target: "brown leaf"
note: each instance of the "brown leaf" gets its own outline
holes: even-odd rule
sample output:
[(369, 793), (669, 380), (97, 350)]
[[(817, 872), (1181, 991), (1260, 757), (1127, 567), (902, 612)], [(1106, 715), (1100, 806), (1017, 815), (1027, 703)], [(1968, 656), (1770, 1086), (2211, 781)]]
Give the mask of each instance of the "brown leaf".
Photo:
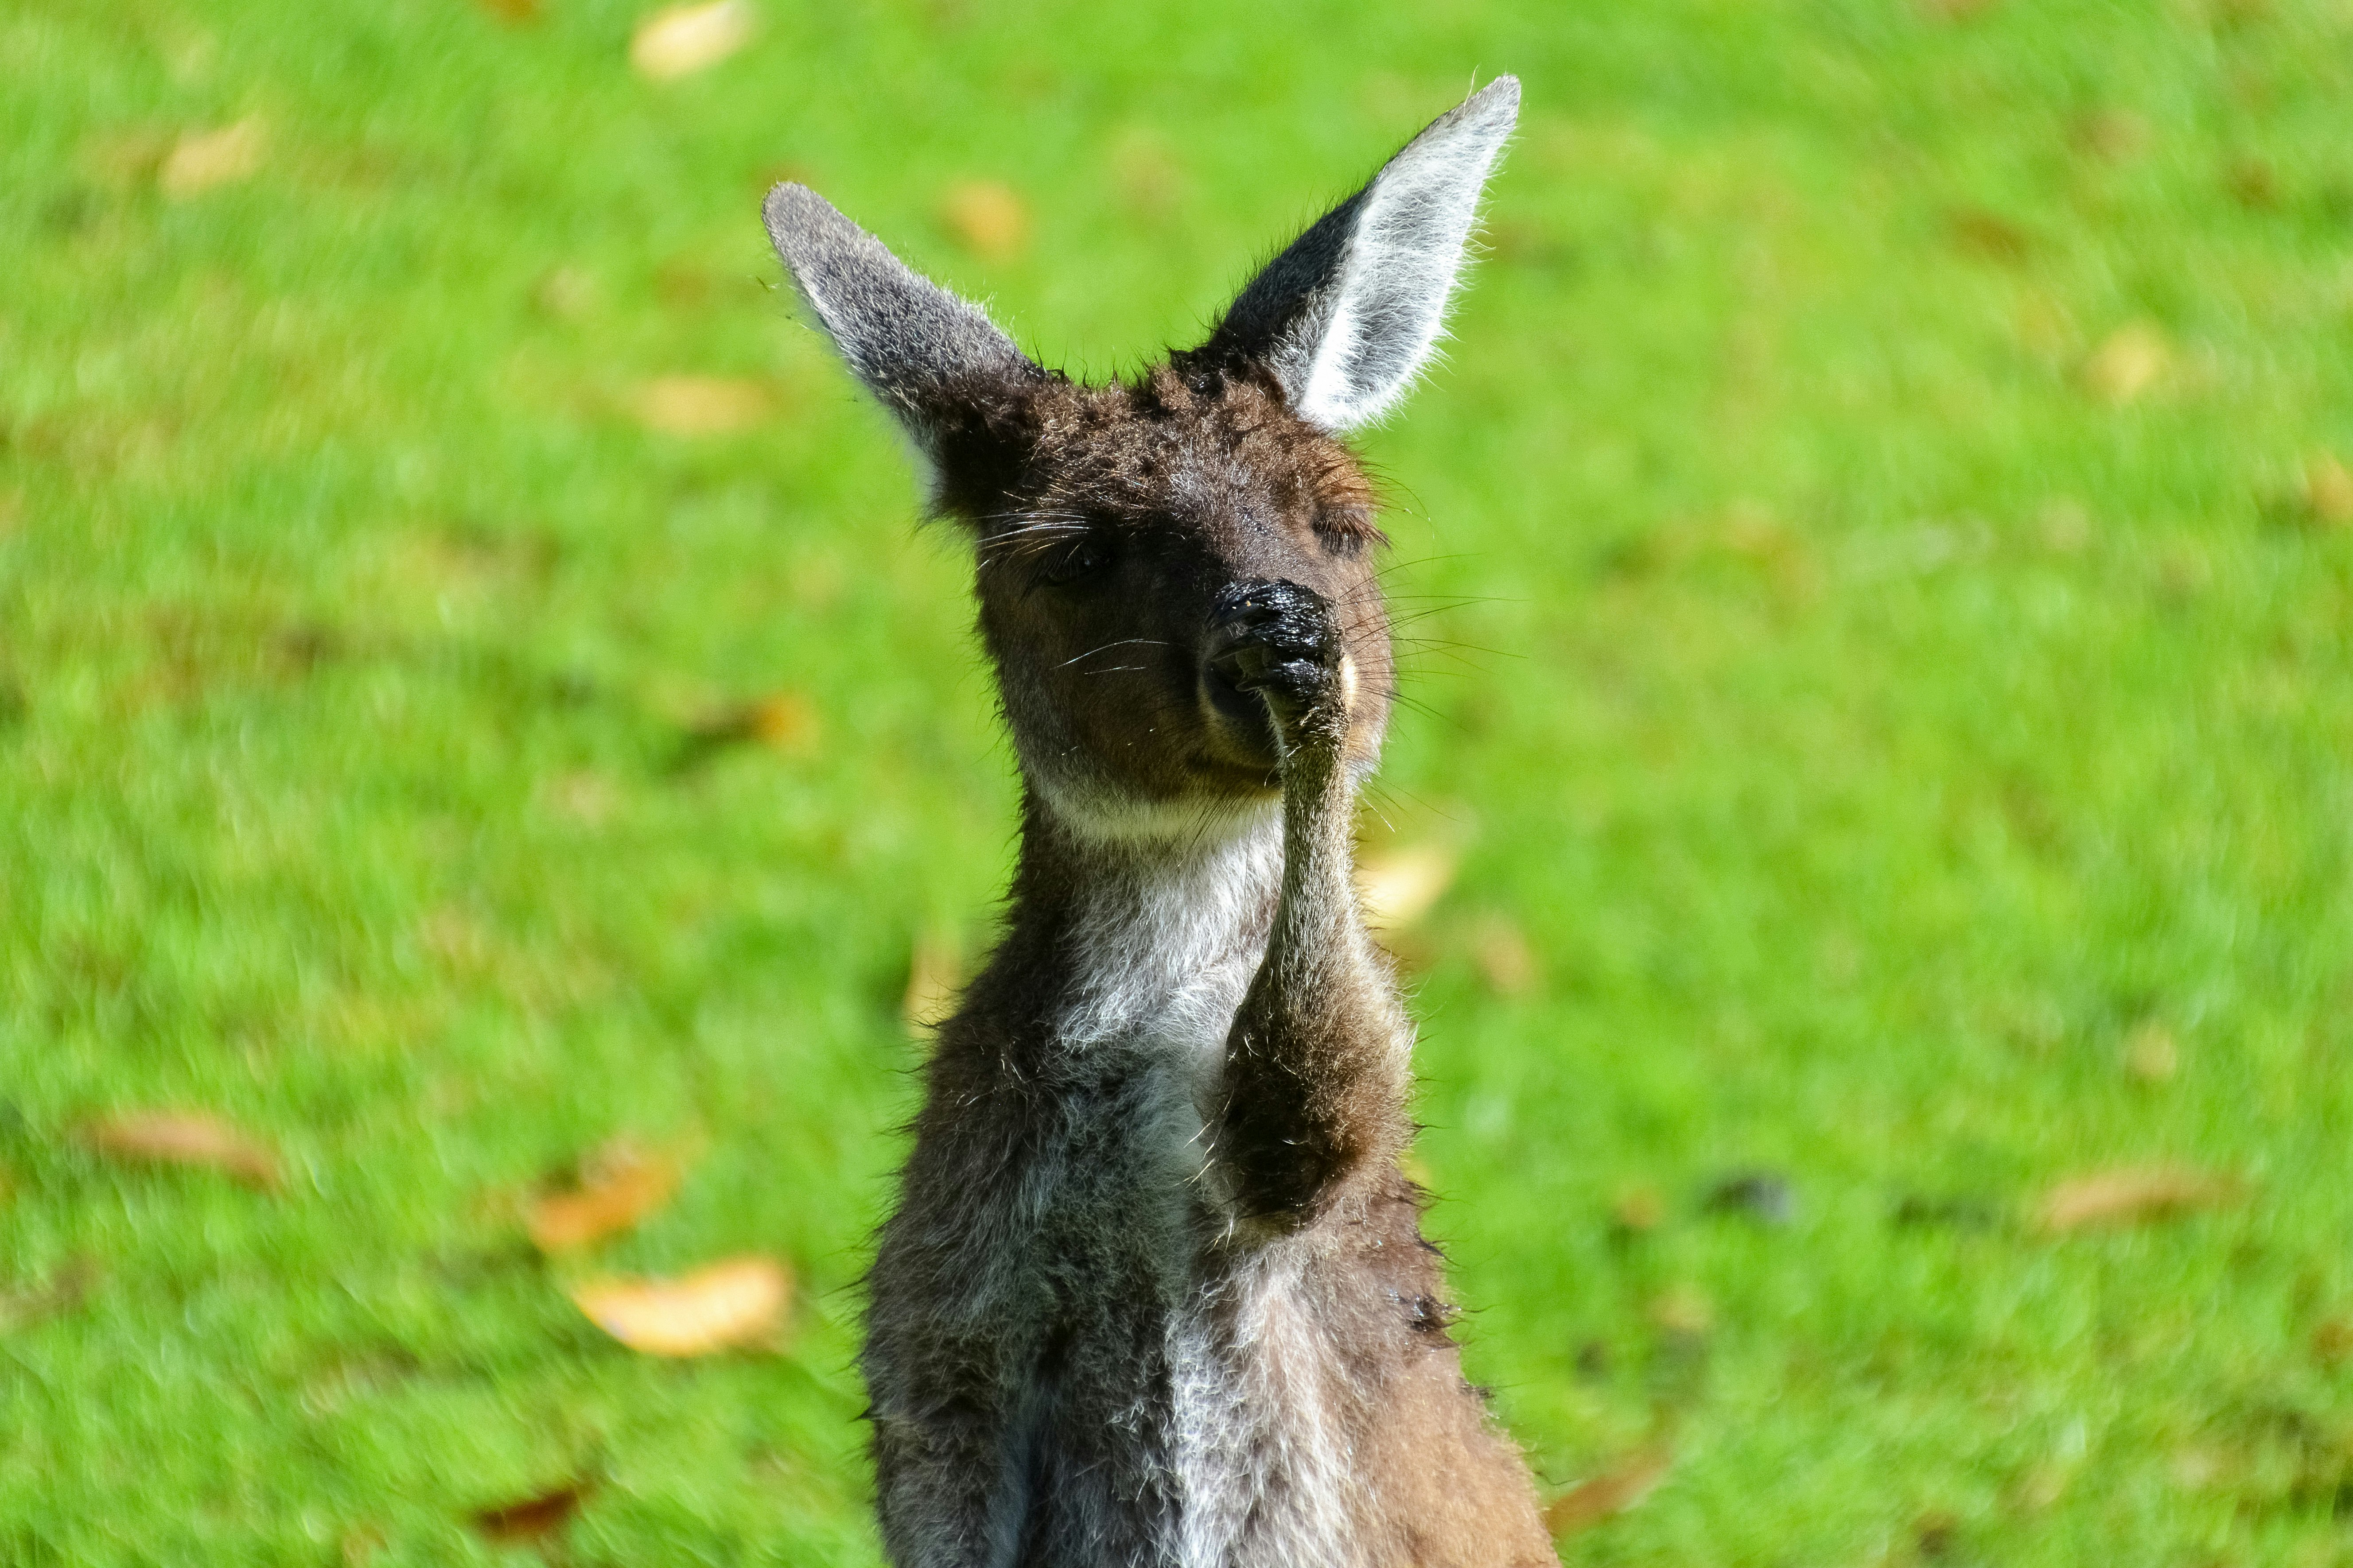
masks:
[(250, 117), (210, 132), (184, 134), (164, 159), (157, 174), (158, 188), (168, 200), (185, 200), (216, 187), (251, 177), (260, 167), (265, 143), (264, 127), (258, 117)]
[(1579, 1531), (1636, 1507), (1658, 1487), (1671, 1470), (1674, 1456), (1670, 1447), (1656, 1443), (1626, 1456), (1611, 1468), (1582, 1482), (1554, 1499), (1545, 1510), (1546, 1526), (1556, 1537)]
[(708, 68), (746, 47), (756, 31), (757, 16), (748, 0), (712, 0), (708, 3), (670, 6), (648, 16), (634, 31), (629, 50), (630, 64), (643, 78), (664, 83)]
[(2098, 1173), (2063, 1182), (2047, 1193), (2038, 1209), (2039, 1223), (2047, 1230), (2063, 1231), (2170, 1218), (2192, 1210), (2218, 1206), (2235, 1200), (2240, 1194), (2237, 1183), (2213, 1173), (2180, 1166), (2147, 1166)]
[(2172, 347), (2163, 331), (2153, 323), (2139, 321), (2119, 328), (2102, 342), (2084, 363), (2082, 376), (2087, 388), (2105, 402), (2120, 405), (2135, 401), (2157, 384), (2169, 368), (2173, 358)]
[(693, 375), (668, 375), (651, 379), (638, 389), (631, 405), (639, 423), (659, 433), (689, 437), (736, 434), (756, 427), (769, 418), (774, 409), (774, 397), (764, 383), (747, 378)]
[(911, 949), (908, 978), (902, 1000), (902, 1017), (911, 1032), (924, 1036), (953, 1014), (964, 978), (961, 952), (951, 934), (929, 930), (917, 937)]
[(1659, 1227), (1666, 1215), (1665, 1201), (1657, 1188), (1647, 1184), (1638, 1184), (1622, 1190), (1611, 1205), (1611, 1222), (1621, 1231), (1633, 1234), (1646, 1233)]
[(86, 1299), (100, 1275), (98, 1264), (86, 1258), (70, 1261), (46, 1280), (37, 1284), (0, 1288), (0, 1334), (15, 1331), (75, 1309)]
[(492, 1543), (517, 1544), (536, 1542), (563, 1530), (595, 1489), (594, 1481), (583, 1480), (567, 1484), (534, 1497), (474, 1513), (471, 1521), (476, 1530)]
[(2315, 452), (2307, 460), (2305, 470), (2305, 500), (2313, 519), (2333, 527), (2353, 527), (2353, 472), (2331, 452)]
[(251, 1185), (267, 1189), (277, 1187), (280, 1179), (279, 1162), (273, 1152), (221, 1119), (204, 1111), (163, 1111), (126, 1112), (85, 1124), (79, 1131), (80, 1142), (105, 1155), (131, 1161), (207, 1167), (226, 1173)]
[(2137, 1026), (2126, 1038), (2124, 1048), (2125, 1066), (2131, 1076), (2146, 1083), (2156, 1084), (2169, 1081), (2179, 1070), (2179, 1050), (2172, 1033), (2162, 1022), (2148, 1020)]
[(997, 181), (968, 181), (951, 186), (941, 200), (941, 219), (945, 227), (960, 243), (985, 260), (1002, 261), (1017, 257), (1026, 248), (1029, 226), (1029, 210), (1019, 195), (1008, 186)]
[(1482, 923), (1475, 933), (1473, 956), (1480, 973), (1493, 990), (1504, 996), (1522, 996), (1538, 988), (1543, 975), (1535, 952), (1517, 926), (1508, 919), (1498, 915)]
[(573, 1190), (542, 1194), (532, 1203), (528, 1228), (533, 1243), (544, 1252), (577, 1249), (634, 1226), (667, 1204), (677, 1189), (681, 1174), (673, 1163), (624, 1142), (617, 1142), (600, 1151), (584, 1164), (580, 1184)]
[(1982, 258), (2014, 267), (2026, 261), (2033, 247), (2032, 236), (2020, 225), (1996, 213), (1981, 208), (1960, 208), (1948, 215), (1947, 222), (1954, 242), (1959, 247)]
[(587, 1281), (573, 1289), (572, 1299), (596, 1325), (623, 1343), (646, 1354), (691, 1358), (732, 1348), (773, 1344), (778, 1339), (792, 1292), (791, 1276), (781, 1263), (767, 1257), (749, 1256), (724, 1260), (677, 1279), (611, 1279)]
[(1455, 877), (1456, 857), (1451, 849), (1427, 845), (1371, 851), (1359, 858), (1354, 877), (1367, 926), (1377, 931), (1410, 927), (1430, 911), (1448, 889)]

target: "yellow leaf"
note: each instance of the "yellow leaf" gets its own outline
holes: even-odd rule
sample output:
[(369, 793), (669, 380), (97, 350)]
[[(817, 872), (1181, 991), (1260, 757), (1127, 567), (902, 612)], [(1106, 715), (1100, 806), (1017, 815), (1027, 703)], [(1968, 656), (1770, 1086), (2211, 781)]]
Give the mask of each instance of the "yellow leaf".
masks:
[(2062, 1183), (2046, 1194), (2038, 1211), (2040, 1222), (2046, 1230), (2063, 1231), (2171, 1217), (2194, 1209), (2219, 1206), (2239, 1196), (2237, 1184), (2211, 1173), (2179, 1166), (2147, 1166), (2098, 1173)]
[(1002, 182), (973, 181), (952, 185), (942, 201), (941, 214), (944, 224), (958, 241), (982, 258), (1001, 261), (1018, 256), (1026, 247), (1029, 224), (1028, 210), (1018, 195)]
[(722, 1261), (675, 1279), (616, 1278), (588, 1281), (571, 1289), (572, 1299), (590, 1320), (620, 1342), (642, 1352), (663, 1357), (697, 1357), (733, 1348), (775, 1343), (792, 1294), (791, 1276), (781, 1263), (767, 1257), (747, 1256)]
[(655, 13), (640, 23), (633, 36), (628, 55), (633, 68), (642, 76), (658, 82), (670, 81), (711, 68), (749, 44), (756, 29), (757, 17), (748, 0), (712, 0), (706, 4), (675, 5)]
[(927, 931), (918, 937), (912, 946), (908, 978), (902, 1003), (902, 1016), (912, 1033), (926, 1035), (953, 1014), (964, 978), (961, 952), (952, 937), (937, 931)]
[(2175, 1037), (2164, 1024), (2151, 1019), (2134, 1029), (2125, 1043), (2125, 1060), (2127, 1071), (2137, 1079), (2152, 1084), (2171, 1080), (2179, 1069), (2179, 1055)]
[(1547, 1507), (1544, 1515), (1549, 1531), (1556, 1536), (1574, 1533), (1637, 1506), (1655, 1489), (1672, 1468), (1673, 1451), (1662, 1444), (1637, 1450), (1609, 1469), (1588, 1479), (1557, 1497)]
[(2157, 384), (2169, 368), (2173, 357), (2170, 344), (2163, 331), (2152, 323), (2141, 321), (2120, 328), (2105, 340), (2085, 363), (2083, 374), (2085, 385), (2105, 401), (2120, 405), (2135, 401)]
[(1457, 862), (1452, 852), (1431, 845), (1372, 852), (1360, 857), (1356, 870), (1356, 883), (1367, 925), (1377, 931), (1405, 928), (1418, 921), (1438, 902), (1453, 880)]
[(148, 1111), (122, 1113), (89, 1123), (79, 1131), (80, 1141), (103, 1154), (132, 1161), (212, 1168), (259, 1188), (275, 1188), (280, 1183), (280, 1168), (274, 1152), (218, 1117), (201, 1111)]
[(2339, 527), (2353, 526), (2353, 473), (2329, 451), (2315, 452), (2306, 462), (2305, 476), (2306, 500), (2313, 518), (2323, 523)]
[(157, 173), (158, 188), (167, 199), (185, 200), (216, 187), (249, 178), (260, 166), (265, 142), (264, 128), (258, 117), (250, 117), (207, 132), (185, 134), (176, 142)]
[(638, 390), (633, 403), (638, 418), (647, 427), (664, 434), (683, 437), (729, 435), (754, 428), (769, 418), (774, 401), (766, 385), (752, 379), (695, 375), (668, 375), (649, 380)]
[(543, 1194), (532, 1203), (528, 1222), (532, 1240), (544, 1252), (579, 1248), (635, 1226), (667, 1204), (677, 1189), (680, 1173), (671, 1162), (643, 1152), (626, 1143), (617, 1143), (601, 1152), (586, 1164), (580, 1185), (569, 1191)]

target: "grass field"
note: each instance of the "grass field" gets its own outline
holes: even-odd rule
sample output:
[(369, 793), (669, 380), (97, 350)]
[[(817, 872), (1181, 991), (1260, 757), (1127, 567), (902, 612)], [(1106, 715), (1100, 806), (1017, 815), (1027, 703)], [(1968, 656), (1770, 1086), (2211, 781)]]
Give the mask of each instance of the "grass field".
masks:
[[(899, 1017), (913, 948), (979, 950), (1008, 858), (1013, 780), (973, 653), (955, 540), (914, 529), (911, 479), (883, 422), (790, 316), (755, 216), (768, 181), (804, 177), (1072, 372), (1113, 375), (1198, 332), (1251, 263), (1475, 80), (1517, 70), (1529, 101), (1450, 362), (1368, 448), (1393, 493), (1394, 586), (1419, 637), (1376, 830), (1457, 858), (1455, 884), (1414, 931), (1429, 1167), (1472, 1362), (1550, 1486), (1649, 1494), (1564, 1536), (1572, 1564), (2353, 1564), (2353, 6), (2341, 0), (1249, 5), (803, 6), (763, 0), (746, 47), (668, 83), (632, 70), (628, 3), (7, 0), (0, 17), (0, 1564), (171, 1564), (873, 1563), (853, 1355), (859, 1276), (921, 1052)], [(671, 1273), (746, 1251), (789, 1259), (802, 1288), (784, 1352), (656, 1360), (607, 1340), (565, 1295), (587, 1273)], [(535, 1186), (618, 1136), (684, 1163), (675, 1200), (593, 1252), (543, 1259), (518, 1218)], [(277, 1152), (277, 1190), (105, 1155), (91, 1121), (155, 1107), (216, 1115)], [(501, 1545), (476, 1513), (593, 1481), (559, 1531)], [(2109, 1224), (2052, 1222), (2084, 1176), (2156, 1167)]]

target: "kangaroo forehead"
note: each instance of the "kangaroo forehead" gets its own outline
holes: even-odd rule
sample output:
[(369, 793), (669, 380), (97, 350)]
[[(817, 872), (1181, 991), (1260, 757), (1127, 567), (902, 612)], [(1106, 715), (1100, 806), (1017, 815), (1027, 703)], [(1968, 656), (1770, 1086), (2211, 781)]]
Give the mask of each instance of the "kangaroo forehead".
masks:
[(1211, 374), (1187, 376), (1163, 365), (1136, 384), (1106, 387), (1057, 386), (1041, 399), (1030, 503), (1041, 509), (1080, 510), (1103, 521), (1212, 527), (1235, 521), (1293, 521), (1369, 535), (1377, 501), (1370, 483), (1346, 447), (1289, 412), (1278, 396), (1253, 380)]

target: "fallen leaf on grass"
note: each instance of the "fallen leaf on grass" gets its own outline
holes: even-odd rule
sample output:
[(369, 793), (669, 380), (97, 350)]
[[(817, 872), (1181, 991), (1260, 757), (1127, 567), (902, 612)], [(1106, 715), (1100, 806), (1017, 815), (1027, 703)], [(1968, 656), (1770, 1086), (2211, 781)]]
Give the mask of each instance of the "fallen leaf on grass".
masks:
[(984, 259), (1001, 261), (1018, 256), (1027, 245), (1029, 223), (1028, 209), (1019, 195), (1005, 184), (993, 181), (969, 181), (952, 185), (942, 198), (941, 217), (944, 226), (960, 243)]
[(2087, 388), (2105, 401), (2116, 405), (2129, 405), (2152, 388), (2165, 374), (2174, 360), (2171, 345), (2163, 331), (2153, 323), (2134, 321), (2116, 331), (2096, 348), (2083, 366), (2083, 379)]
[(756, 31), (757, 17), (748, 0), (712, 0), (709, 3), (668, 7), (647, 17), (634, 31), (629, 50), (631, 67), (649, 80), (664, 83), (708, 68), (744, 48)]
[(128, 1112), (88, 1123), (79, 1130), (79, 1141), (102, 1154), (131, 1161), (205, 1167), (218, 1170), (258, 1188), (276, 1188), (281, 1177), (275, 1152), (226, 1121), (208, 1113), (190, 1111)]
[(1672, 1450), (1662, 1444), (1634, 1451), (1610, 1468), (1575, 1486), (1554, 1500), (1545, 1510), (1546, 1525), (1555, 1537), (1579, 1531), (1634, 1508), (1648, 1497), (1668, 1475), (1673, 1462)]
[(0, 1335), (15, 1331), (75, 1309), (86, 1299), (100, 1274), (98, 1265), (84, 1258), (68, 1263), (47, 1280), (35, 1284), (0, 1288)]
[(569, 1483), (541, 1495), (510, 1504), (477, 1511), (470, 1517), (475, 1529), (487, 1540), (497, 1544), (520, 1544), (538, 1541), (564, 1529), (596, 1487), (592, 1480)]
[(1356, 884), (1367, 925), (1377, 931), (1401, 929), (1416, 923), (1439, 901), (1455, 879), (1456, 858), (1451, 851), (1432, 845), (1369, 852), (1359, 858), (1356, 869)]
[(216, 187), (251, 177), (260, 167), (265, 140), (264, 128), (258, 117), (250, 117), (206, 132), (184, 134), (164, 159), (156, 175), (159, 191), (170, 200), (185, 200)]
[(963, 980), (963, 963), (959, 948), (951, 937), (937, 931), (928, 931), (917, 937), (911, 948), (908, 979), (902, 998), (902, 1018), (912, 1034), (926, 1035), (953, 1014)]
[(2126, 1040), (2124, 1050), (2126, 1067), (2130, 1075), (2144, 1083), (2156, 1084), (2170, 1080), (2179, 1069), (2179, 1048), (2173, 1035), (2164, 1024), (2152, 1020), (2137, 1026)]
[(674, 771), (687, 772), (711, 760), (717, 752), (737, 745), (758, 744), (787, 754), (803, 755), (814, 749), (819, 733), (818, 712), (808, 700), (794, 692), (776, 692), (713, 709), (687, 727), (684, 742), (673, 764)]
[(571, 1289), (572, 1299), (597, 1326), (624, 1344), (649, 1355), (693, 1358), (733, 1348), (775, 1345), (792, 1291), (791, 1276), (781, 1263), (766, 1257), (746, 1256), (720, 1262), (677, 1279), (610, 1279), (588, 1281)]
[(2353, 472), (2332, 453), (2324, 451), (2313, 454), (2306, 462), (2304, 493), (2305, 503), (2314, 520), (2333, 527), (2353, 527)]
[(2038, 1208), (2039, 1222), (2045, 1230), (2063, 1231), (2169, 1218), (2193, 1210), (2219, 1206), (2236, 1200), (2240, 1194), (2237, 1184), (2211, 1173), (2186, 1167), (2149, 1165), (2100, 1173), (2063, 1182), (2048, 1193)]
[(527, 1225), (533, 1242), (545, 1253), (575, 1249), (632, 1227), (668, 1203), (679, 1185), (679, 1171), (673, 1163), (625, 1143), (615, 1143), (585, 1163), (580, 1184), (573, 1190), (542, 1194), (532, 1203)]
[(771, 416), (775, 402), (766, 384), (748, 378), (694, 375), (670, 375), (654, 378), (637, 389), (631, 409), (643, 426), (661, 434), (690, 437), (737, 434), (758, 426)]
[(1542, 982), (1542, 971), (1535, 951), (1518, 927), (1509, 920), (1498, 915), (1482, 923), (1475, 933), (1472, 955), (1481, 974), (1492, 990), (1504, 996), (1522, 996), (1535, 990)]

